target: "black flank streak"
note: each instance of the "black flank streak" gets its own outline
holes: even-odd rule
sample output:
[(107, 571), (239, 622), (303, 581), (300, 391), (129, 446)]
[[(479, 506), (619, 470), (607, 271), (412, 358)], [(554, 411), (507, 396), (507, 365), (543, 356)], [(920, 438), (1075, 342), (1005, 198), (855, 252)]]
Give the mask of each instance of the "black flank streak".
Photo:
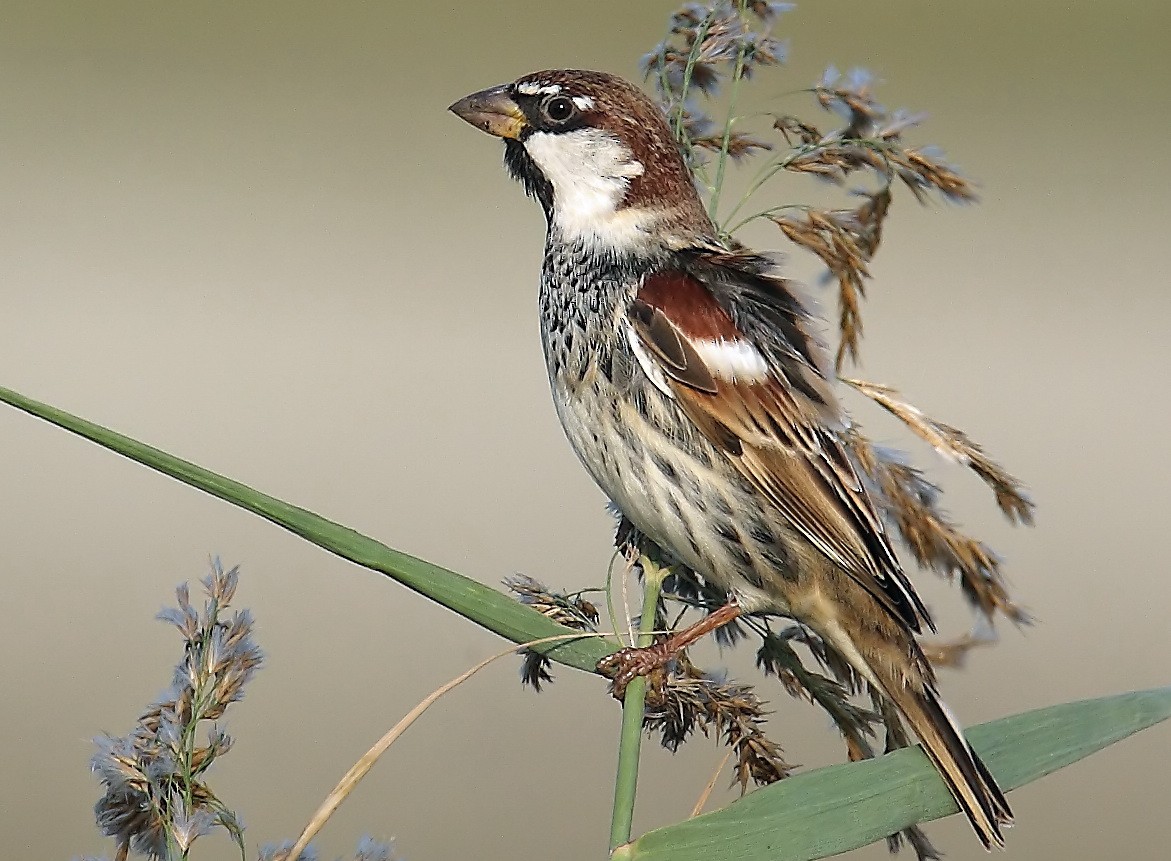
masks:
[(673, 465), (659, 454), (656, 453), (652, 455), (654, 465), (662, 474), (668, 480), (674, 482), (678, 480), (678, 474)]

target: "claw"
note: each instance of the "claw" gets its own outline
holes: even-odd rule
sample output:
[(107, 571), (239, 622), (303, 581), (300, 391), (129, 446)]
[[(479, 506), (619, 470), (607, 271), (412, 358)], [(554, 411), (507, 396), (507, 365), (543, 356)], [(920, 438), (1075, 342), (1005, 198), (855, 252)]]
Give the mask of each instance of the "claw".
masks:
[(622, 699), (628, 683), (638, 676), (662, 675), (667, 665), (689, 646), (704, 635), (739, 617), (742, 611), (736, 601), (731, 601), (682, 631), (677, 631), (665, 639), (650, 646), (638, 648), (630, 647), (622, 649), (600, 660), (596, 666), (597, 672), (612, 680), (612, 692), (616, 698)]
[(618, 699), (622, 699), (629, 682), (638, 677), (649, 677), (664, 670), (677, 654), (677, 650), (673, 650), (667, 640), (645, 647), (626, 647), (600, 660), (596, 668), (599, 673), (612, 680), (612, 693)]

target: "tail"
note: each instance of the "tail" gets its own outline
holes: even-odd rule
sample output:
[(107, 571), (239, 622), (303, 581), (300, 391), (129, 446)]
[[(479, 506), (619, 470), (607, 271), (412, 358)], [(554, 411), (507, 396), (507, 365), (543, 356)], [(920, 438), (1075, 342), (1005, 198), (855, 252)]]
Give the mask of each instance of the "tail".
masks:
[(941, 700), (934, 686), (927, 680), (921, 692), (897, 682), (882, 685), (884, 691), (897, 707), (920, 740), (925, 751), (934, 764), (961, 810), (965, 813), (985, 848), (1005, 846), (1001, 828), (1012, 824), (1013, 816), (1005, 796), (986, 767), (964, 737), (962, 727)]

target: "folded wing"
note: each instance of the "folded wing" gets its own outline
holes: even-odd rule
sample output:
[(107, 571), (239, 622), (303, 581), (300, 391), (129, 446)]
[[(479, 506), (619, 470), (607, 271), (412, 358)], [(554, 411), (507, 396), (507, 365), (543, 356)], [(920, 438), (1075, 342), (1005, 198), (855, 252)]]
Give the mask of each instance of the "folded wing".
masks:
[(665, 271), (645, 278), (629, 313), (635, 348), (645, 351), (640, 361), (654, 363), (682, 411), (799, 533), (864, 587), (893, 616), (915, 632), (935, 626), (896, 558), (882, 521), (834, 429), (838, 411), (815, 359), (816, 346), (804, 328), (803, 310), (784, 282), (755, 272), (699, 267), (694, 271)]

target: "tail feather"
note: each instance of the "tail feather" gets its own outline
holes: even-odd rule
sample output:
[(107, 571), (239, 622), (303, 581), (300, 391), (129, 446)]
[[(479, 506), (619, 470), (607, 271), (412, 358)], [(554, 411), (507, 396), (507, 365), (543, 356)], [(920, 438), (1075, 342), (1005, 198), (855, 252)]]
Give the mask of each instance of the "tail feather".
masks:
[(925, 751), (936, 767), (961, 810), (965, 813), (986, 849), (1005, 846), (1001, 828), (1012, 824), (1013, 816), (1007, 800), (991, 774), (964, 737), (962, 727), (939, 697), (933, 685), (926, 684), (921, 692), (897, 684), (886, 690), (920, 740)]
[(987, 768), (967, 742), (962, 727), (939, 697), (930, 666), (916, 642), (904, 631), (905, 640), (888, 633), (884, 642), (868, 641), (860, 645), (837, 618), (827, 613), (828, 618), (819, 619), (818, 633), (835, 648), (843, 658), (894, 705), (917, 737), (961, 810), (966, 815), (985, 849), (1004, 846), (1002, 827), (1013, 824), (1013, 815), (1004, 794)]

